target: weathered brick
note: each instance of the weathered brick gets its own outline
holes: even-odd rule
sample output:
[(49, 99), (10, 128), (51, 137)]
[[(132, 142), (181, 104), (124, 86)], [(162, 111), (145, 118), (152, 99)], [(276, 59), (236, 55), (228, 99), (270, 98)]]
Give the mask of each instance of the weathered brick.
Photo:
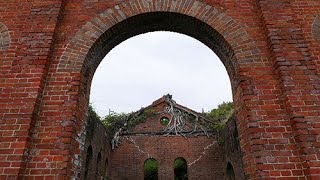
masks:
[[(59, 160), (53, 160), (49, 163), (55, 164), (50, 170), (50, 177), (60, 178), (77, 177), (81, 167), (73, 159), (80, 155), (80, 146), (77, 140), (84, 126), (89, 95), (90, 84), (93, 74), (99, 63), (109, 50), (122, 41), (134, 35), (157, 29), (148, 29), (152, 27), (162, 27), (167, 30), (185, 33), (200, 40), (219, 55), (229, 74), (232, 86), (244, 167), (248, 179), (261, 178), (296, 179), (305, 177), (316, 178), (320, 169), (316, 163), (319, 149), (320, 85), (319, 81), (320, 67), (319, 18), (320, 1), (312, 0), (291, 1), (287, 0), (271, 1), (267, 0), (221, 1), (214, 0), (196, 1), (125, 0), (87, 1), (36, 0), (32, 1), (0, 1), (0, 8), (0, 141), (0, 162), (6, 162), (6, 155), (15, 153), (21, 158), (21, 167), (11, 169), (4, 165), (0, 167), (1, 178), (15, 178), (19, 175), (32, 178), (40, 172), (33, 164), (33, 158), (41, 154), (53, 156), (60, 155), (69, 157), (67, 165)], [(258, 172), (257, 162), (264, 163), (264, 159), (257, 157), (254, 153), (291, 159), (296, 168), (287, 174), (288, 169), (267, 169)], [(48, 143), (52, 144), (53, 149), (44, 149), (38, 148)], [(8, 150), (8, 145), (11, 141), (13, 146), (27, 146)], [(262, 138), (267, 141), (250, 141), (254, 138)], [(73, 122), (64, 130), (64, 122)], [(158, 18), (167, 19), (166, 23), (155, 20)], [(152, 26), (140, 22), (153, 22)], [(286, 177), (281, 177), (281, 170), (285, 173)], [(123, 31), (125, 36), (117, 39)], [(59, 134), (64, 135), (63, 139), (58, 138)]]

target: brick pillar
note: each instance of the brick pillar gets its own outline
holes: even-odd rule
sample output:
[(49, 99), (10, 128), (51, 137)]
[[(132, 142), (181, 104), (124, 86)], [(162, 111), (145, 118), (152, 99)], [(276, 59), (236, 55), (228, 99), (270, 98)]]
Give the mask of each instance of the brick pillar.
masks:
[(48, 1), (39, 0), (26, 2), (4, 1), (0, 1), (0, 21), (5, 24), (10, 34), (11, 41), (4, 52), (0, 52), (1, 61), (0, 64), (0, 110), (0, 179), (4, 179), (11, 178), (15, 179), (24, 171), (28, 155), (33, 152), (29, 151), (30, 143), (32, 132), (37, 120), (39, 111), (38, 110), (41, 103), (43, 88), (45, 84), (51, 49), (53, 45), (54, 33), (61, 5), (61, 0)]
[[(292, 0), (271, 1), (269, 0), (260, 0), (259, 3), (261, 9), (263, 22), (267, 33), (269, 49), (272, 55), (274, 69), (278, 78), (282, 93), (282, 97), (286, 110), (286, 120), (289, 122), (294, 133), (291, 135), (294, 141), (288, 142), (292, 148), (287, 151), (293, 153), (287, 157), (286, 163), (277, 167), (287, 175), (297, 176), (305, 176), (309, 179), (319, 177), (320, 170), (318, 161), (319, 159), (319, 138), (317, 137), (320, 131), (320, 121), (319, 116), (320, 108), (317, 104), (320, 96), (317, 92), (320, 88), (319, 75), (317, 74), (315, 64), (311, 57), (311, 55), (299, 21), (298, 21), (295, 13), (292, 8)], [(283, 132), (283, 136), (287, 135)]]

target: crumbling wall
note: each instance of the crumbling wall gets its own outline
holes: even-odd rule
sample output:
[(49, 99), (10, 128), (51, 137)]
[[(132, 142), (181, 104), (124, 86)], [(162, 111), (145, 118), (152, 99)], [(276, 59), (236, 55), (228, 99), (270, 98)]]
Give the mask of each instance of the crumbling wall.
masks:
[(240, 145), (235, 117), (234, 115), (232, 118), (228, 120), (224, 128), (219, 134), (219, 143), (221, 146), (224, 152), (224, 163), (221, 170), (225, 171), (227, 178), (229, 174), (230, 177), (232, 172), (228, 172), (228, 162), (231, 165), (233, 173), (237, 180), (242, 180), (247, 179), (244, 173), (242, 157), (243, 157), (242, 153), (240, 149)]
[(82, 156), (82, 164), (81, 179), (89, 180), (92, 179), (92, 180), (104, 178), (108, 179), (110, 176), (110, 155), (111, 151), (110, 140), (106, 130), (102, 123), (98, 120), (89, 116), (86, 127), (86, 134), (85, 145), (83, 149)]

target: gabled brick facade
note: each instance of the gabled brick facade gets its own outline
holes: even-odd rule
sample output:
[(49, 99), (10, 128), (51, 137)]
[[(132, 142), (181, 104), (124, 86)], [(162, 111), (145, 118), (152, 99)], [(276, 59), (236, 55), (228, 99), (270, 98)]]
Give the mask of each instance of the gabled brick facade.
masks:
[[(204, 180), (215, 179), (224, 179), (226, 169), (224, 167), (224, 154), (221, 147), (218, 145), (216, 135), (211, 132), (209, 138), (204, 134), (193, 133), (184, 137), (180, 135), (171, 134), (169, 135), (161, 135), (167, 126), (160, 123), (160, 119), (163, 117), (171, 118), (169, 113), (161, 113), (168, 105), (164, 100), (164, 98), (161, 98), (145, 109), (151, 109), (157, 113), (156, 115), (149, 118), (143, 123), (137, 125), (132, 132), (125, 136), (124, 142), (118, 147), (114, 149), (111, 155), (111, 179), (144, 179), (144, 164), (147, 159), (152, 158), (158, 162), (158, 177), (160, 180), (169, 179), (174, 179), (174, 159), (181, 158), (185, 159), (188, 165), (188, 179), (193, 180), (200, 179)], [(186, 128), (190, 121), (188, 118)]]
[[(155, 114), (148, 117), (142, 122), (134, 126), (133, 129), (121, 135), (122, 143), (112, 150), (110, 145), (111, 139), (107, 136), (107, 132), (100, 122), (89, 118), (86, 134), (86, 140), (82, 162), (83, 164), (82, 179), (95, 179), (102, 178), (118, 180), (125, 180), (144, 179), (144, 163), (151, 158), (156, 160), (158, 164), (158, 180), (174, 179), (174, 161), (178, 158), (183, 158), (187, 164), (188, 180), (215, 180), (228, 179), (227, 168), (229, 163), (232, 168), (236, 178), (240, 180), (245, 179), (242, 160), (242, 154), (240, 149), (235, 120), (231, 118), (227, 123), (225, 129), (220, 131), (215, 131), (209, 127), (211, 123), (206, 124), (209, 126), (204, 127), (208, 132), (208, 136), (200, 129), (196, 132), (189, 134), (191, 131), (183, 136), (172, 133), (168, 134), (165, 133), (166, 125), (160, 124), (160, 118), (165, 117), (171, 119), (171, 114), (164, 112), (164, 109), (170, 105), (164, 99), (165, 96), (144, 109), (144, 111), (151, 111)], [(108, 163), (103, 164), (98, 162), (99, 152)], [(190, 127), (191, 119), (187, 119), (186, 130)], [(177, 105), (191, 112), (202, 115), (182, 106)]]

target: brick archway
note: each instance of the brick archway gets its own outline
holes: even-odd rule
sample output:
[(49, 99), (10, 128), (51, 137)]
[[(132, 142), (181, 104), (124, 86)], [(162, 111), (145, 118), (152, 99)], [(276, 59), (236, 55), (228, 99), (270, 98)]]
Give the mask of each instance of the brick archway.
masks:
[[(91, 80), (95, 70), (102, 58), (114, 46), (126, 39), (144, 32), (159, 30), (175, 31), (189, 35), (201, 41), (218, 54), (229, 74), (233, 90), (233, 94), (236, 110), (240, 142), (245, 170), (248, 179), (288, 178), (297, 179), (317, 178), (319, 173), (320, 96), (319, 89), (319, 43), (314, 36), (317, 32), (317, 22), (319, 18), (314, 19), (320, 5), (320, 1), (306, 0), (302, 7), (300, 1), (283, 0), (279, 1), (261, 0), (257, 1), (169, 0), (89, 0), (69, 1), (57, 0), (53, 1), (35, 0), (31, 1), (0, 2), (0, 18), (10, 31), (10, 36), (2, 36), (10, 39), (0, 51), (3, 55), (0, 62), (0, 178), (14, 178), (18, 176), (30, 178), (38, 177), (58, 178), (78, 178), (82, 165), (80, 160), (84, 141), (84, 130)], [(4, 27), (0, 23), (0, 34)]]
[[(219, 11), (218, 9), (198, 1), (194, 1), (187, 3), (183, 3), (179, 1), (170, 5), (163, 1), (134, 1), (124, 2), (112, 8), (106, 10), (93, 18), (82, 27), (69, 42), (61, 56), (56, 71), (57, 74), (79, 74), (80, 78), (80, 82), (71, 82), (69, 85), (69, 91), (75, 90), (79, 94), (72, 94), (67, 98), (72, 101), (75, 110), (70, 120), (75, 119), (81, 123), (76, 127), (79, 134), (84, 131), (82, 124), (84, 120), (86, 110), (89, 99), (90, 86), (93, 75), (100, 62), (107, 53), (115, 46), (128, 38), (142, 33), (159, 30), (173, 31), (185, 34), (193, 37), (201, 41), (214, 51), (220, 58), (224, 64), (229, 75), (232, 85), (235, 103), (237, 107), (238, 120), (242, 149), (244, 153), (244, 158), (248, 161), (253, 160), (249, 143), (245, 138), (247, 136), (247, 119), (241, 115), (247, 114), (245, 101), (250, 101), (250, 99), (243, 99), (243, 94), (252, 95), (253, 89), (253, 85), (250, 80), (252, 77), (248, 76), (244, 70), (240, 71), (241, 68), (246, 68), (249, 64), (252, 68), (258, 63), (263, 63), (260, 56), (259, 50), (254, 41), (240, 24), (226, 14)], [(252, 174), (256, 173), (252, 164), (246, 163), (247, 169), (251, 168)], [(75, 165), (73, 168), (78, 169)]]

